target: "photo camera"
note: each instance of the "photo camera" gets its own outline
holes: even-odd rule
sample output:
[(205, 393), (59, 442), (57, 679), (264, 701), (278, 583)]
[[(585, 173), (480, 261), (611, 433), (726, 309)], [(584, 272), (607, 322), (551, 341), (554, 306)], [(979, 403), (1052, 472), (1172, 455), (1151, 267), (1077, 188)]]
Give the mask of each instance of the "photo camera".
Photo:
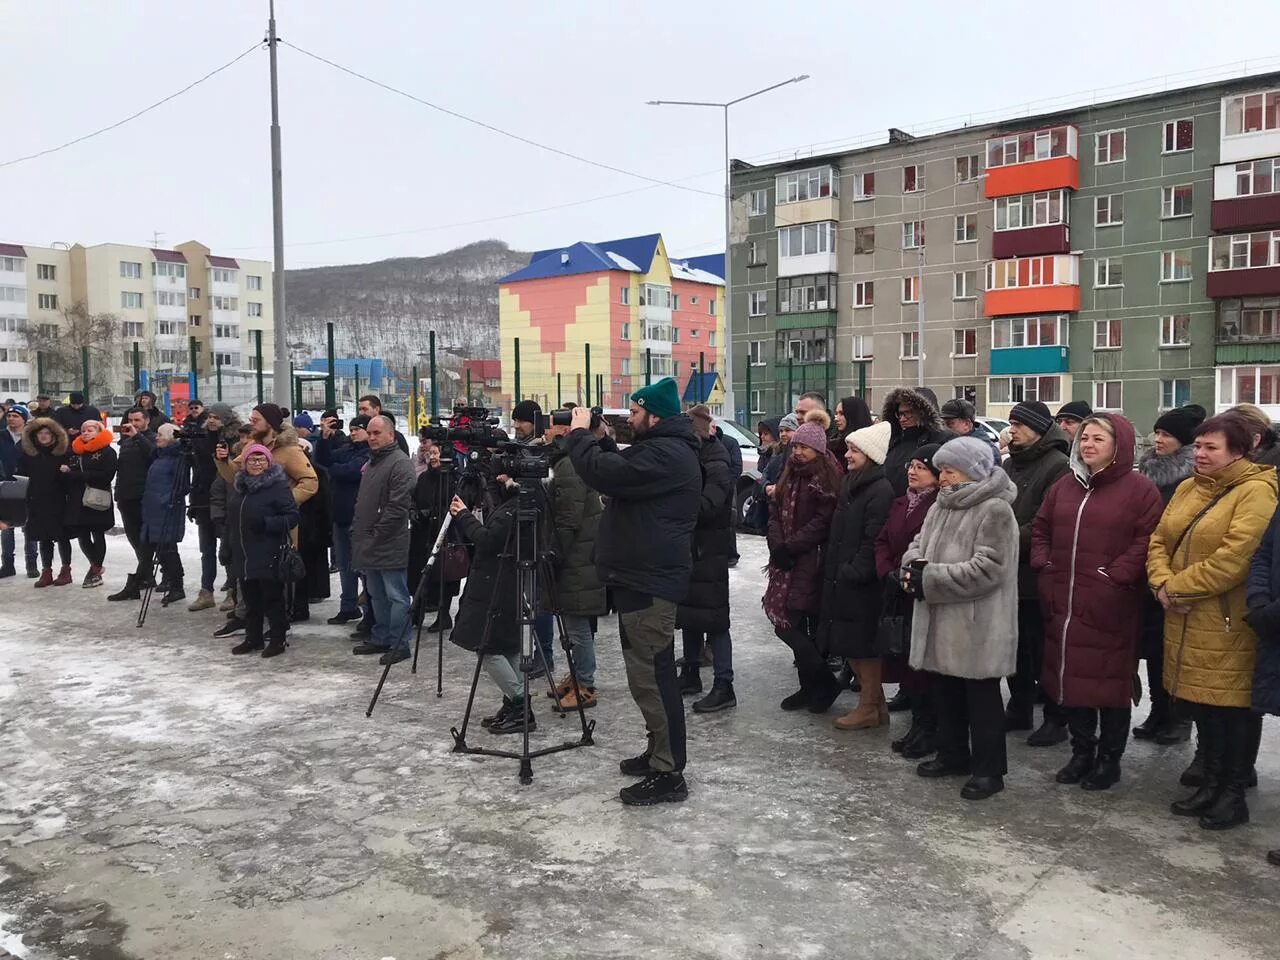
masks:
[[(556, 426), (570, 426), (573, 410), (569, 409), (556, 409), (551, 412), (551, 425)], [(598, 428), (603, 419), (603, 408), (599, 406), (590, 407), (591, 414), (590, 429), (594, 430)]]

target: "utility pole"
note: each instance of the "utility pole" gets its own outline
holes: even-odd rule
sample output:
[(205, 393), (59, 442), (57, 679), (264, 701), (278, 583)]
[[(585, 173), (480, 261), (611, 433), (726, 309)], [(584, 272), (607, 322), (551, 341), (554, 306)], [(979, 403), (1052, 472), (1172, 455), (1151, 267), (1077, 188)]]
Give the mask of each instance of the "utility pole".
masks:
[(918, 368), (917, 387), (925, 387), (925, 304), (924, 279), (925, 246), (921, 243), (918, 256), (917, 292), (918, 308), (917, 333), (918, 340), (917, 349), (918, 358), (917, 363)]
[(273, 312), (274, 334), (273, 392), (274, 402), (283, 407), (290, 407), (289, 351), (287, 332), (284, 257), (281, 139), (279, 119), (278, 72), (278, 41), (273, 0), (269, 0), (269, 15), (267, 41), (269, 48), (271, 115), (270, 139), (271, 151), (273, 215)]

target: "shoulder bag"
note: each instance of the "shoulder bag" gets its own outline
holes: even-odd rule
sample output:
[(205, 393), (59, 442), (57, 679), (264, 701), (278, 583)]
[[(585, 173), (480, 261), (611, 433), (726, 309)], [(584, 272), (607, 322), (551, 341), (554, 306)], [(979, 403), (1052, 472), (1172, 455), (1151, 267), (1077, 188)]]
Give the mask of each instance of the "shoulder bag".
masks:
[(277, 579), (284, 584), (293, 583), (303, 580), (306, 574), (305, 564), (299, 552), (293, 546), (287, 529), (282, 538), (278, 553), (277, 572)]
[(890, 576), (885, 592), (885, 603), (876, 628), (875, 647), (879, 656), (902, 660), (908, 659), (910, 653), (911, 616), (906, 604), (915, 602), (899, 588), (896, 576)]
[[(89, 486), (86, 481), (82, 495), (82, 505), (89, 509), (101, 512), (112, 509), (112, 498), (111, 491)], [(80, 458), (81, 470), (83, 474), (83, 457)]]

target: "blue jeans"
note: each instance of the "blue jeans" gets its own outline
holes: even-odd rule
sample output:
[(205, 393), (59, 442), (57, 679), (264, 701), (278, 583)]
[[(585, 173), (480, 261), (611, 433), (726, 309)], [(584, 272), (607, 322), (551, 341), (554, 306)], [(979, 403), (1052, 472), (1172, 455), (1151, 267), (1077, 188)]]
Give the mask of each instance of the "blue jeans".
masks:
[(340, 588), (340, 612), (347, 613), (358, 612), (357, 600), (359, 591), (358, 575), (351, 567), (352, 550), (350, 525), (333, 524), (333, 547), (335, 562), (339, 566)]
[[(0, 532), (0, 562), (7, 566), (14, 564), (16, 549), (16, 531), (12, 527)], [(28, 537), (24, 528), (23, 535), (25, 560), (30, 565), (34, 565), (37, 560), (37, 542)]]
[(535, 618), (534, 629), (538, 644), (543, 656), (548, 672), (552, 670), (554, 666), (555, 617), (553, 613), (540, 613)]
[(731, 633), (727, 631), (707, 635), (700, 631), (684, 629), (682, 634), (686, 668), (697, 672), (701, 663), (702, 647), (704, 640), (709, 643), (712, 649), (714, 682), (724, 685), (731, 685), (733, 681)]
[(562, 615), (561, 619), (567, 636), (571, 643), (572, 655), (579, 684), (584, 687), (595, 688), (596, 661), (594, 635), (590, 616)]
[(409, 649), (409, 631), (411, 599), (407, 582), (407, 568), (364, 571), (367, 592), (375, 615), (370, 641), (372, 645), (395, 649)]

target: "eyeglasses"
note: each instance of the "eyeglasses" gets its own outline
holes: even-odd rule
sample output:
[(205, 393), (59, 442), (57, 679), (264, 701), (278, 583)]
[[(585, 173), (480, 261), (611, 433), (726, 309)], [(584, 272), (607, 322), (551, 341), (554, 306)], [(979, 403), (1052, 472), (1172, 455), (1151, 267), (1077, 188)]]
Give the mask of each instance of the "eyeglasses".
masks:
[(899, 409), (896, 415), (899, 417), (910, 416), (914, 416), (914, 411), (907, 409)]

